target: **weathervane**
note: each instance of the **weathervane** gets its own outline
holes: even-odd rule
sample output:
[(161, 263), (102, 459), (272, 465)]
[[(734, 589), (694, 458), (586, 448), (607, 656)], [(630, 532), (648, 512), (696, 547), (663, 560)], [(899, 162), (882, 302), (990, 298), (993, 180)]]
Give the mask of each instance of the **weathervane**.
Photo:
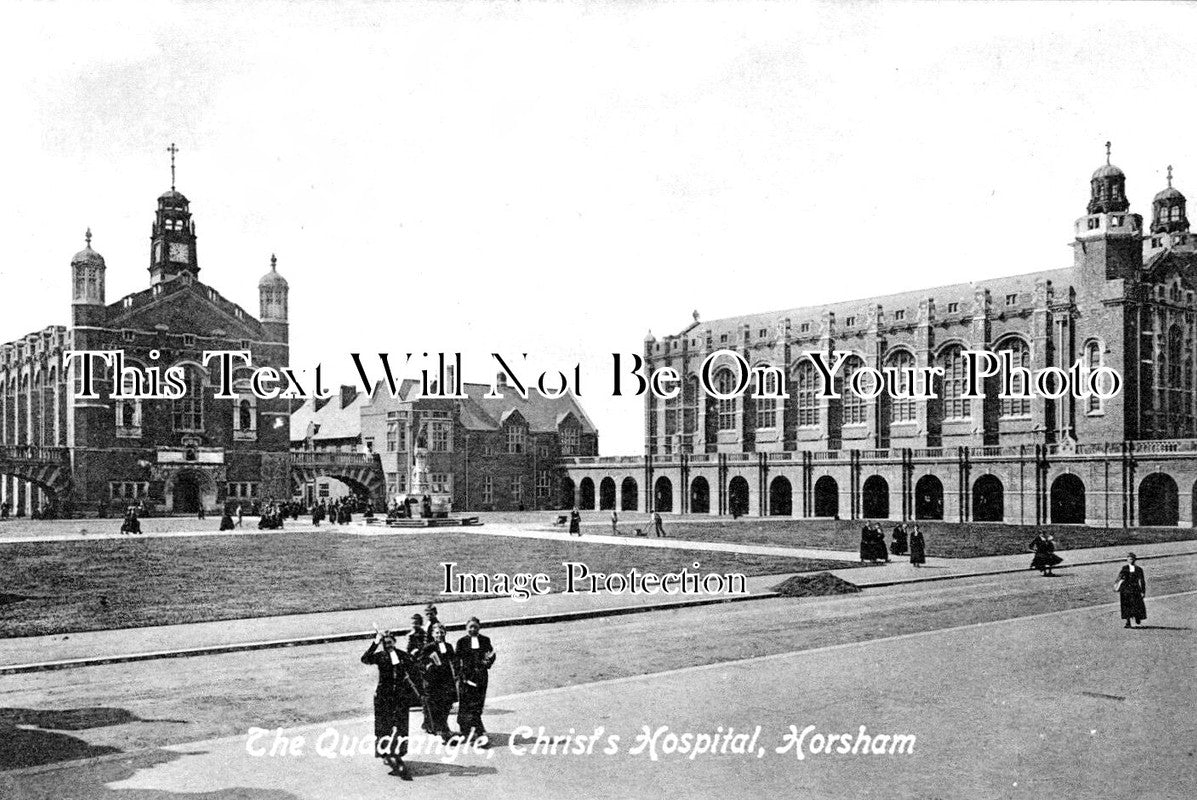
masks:
[(173, 142), (166, 150), (170, 153), (171, 161), (171, 190), (174, 191), (176, 182), (175, 177), (175, 172), (176, 168), (175, 163), (175, 155), (179, 150)]

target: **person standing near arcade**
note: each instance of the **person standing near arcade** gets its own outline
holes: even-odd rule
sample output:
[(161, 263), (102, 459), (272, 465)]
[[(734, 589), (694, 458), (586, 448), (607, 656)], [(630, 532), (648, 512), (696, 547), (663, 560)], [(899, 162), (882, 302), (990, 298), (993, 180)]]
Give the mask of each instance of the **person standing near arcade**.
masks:
[(457, 673), (459, 701), (458, 723), (462, 736), (469, 740), (473, 738), (481, 748), (490, 746), (482, 720), (488, 684), (488, 673), (497, 658), (490, 639), (480, 633), (480, 620), (476, 617), (471, 617), (466, 626), (467, 635), (459, 639), (455, 647), (458, 668)]
[(1132, 552), (1127, 555), (1127, 563), (1121, 567), (1115, 587), (1120, 596), (1120, 605), (1121, 615), (1125, 622), (1124, 628), (1131, 628), (1131, 618), (1135, 620), (1135, 625), (1141, 625), (1147, 616), (1145, 605), (1146, 584), (1144, 570), (1136, 564), (1136, 555)]

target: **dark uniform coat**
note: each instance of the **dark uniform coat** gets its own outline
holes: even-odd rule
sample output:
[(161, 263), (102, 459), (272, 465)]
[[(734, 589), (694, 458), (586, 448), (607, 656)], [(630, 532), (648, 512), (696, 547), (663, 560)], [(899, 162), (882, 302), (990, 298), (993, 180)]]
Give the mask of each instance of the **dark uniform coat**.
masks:
[(463, 636), (454, 647), (457, 658), (457, 679), (459, 683), (459, 707), (458, 722), (462, 735), (469, 736), (472, 730), (476, 736), (485, 732), (481, 717), (484, 707), (488, 682), (488, 672), (495, 660), (495, 655), (490, 639), (481, 633), (477, 637)]
[(925, 545), (924, 535), (918, 530), (910, 532), (909, 542), (910, 564), (922, 564), (926, 563)]
[(1055, 545), (1051, 539), (1044, 537), (1036, 537), (1028, 547), (1035, 552), (1030, 568), (1043, 571), (1060, 563), (1064, 560), (1055, 554)]
[(418, 706), (422, 703), (417, 688), (420, 677), (413, 660), (408, 654), (398, 649), (388, 651), (373, 641), (361, 658), (361, 663), (377, 665), (379, 676), (374, 698), (375, 732), (376, 742), (375, 755), (381, 758), (405, 755), (407, 750), (407, 738), (409, 734), (409, 710), (412, 705)]
[(423, 673), (426, 701), (425, 706), (428, 718), (426, 722), (429, 732), (444, 737), (451, 735), (448, 723), (448, 718), (453, 704), (457, 701), (456, 656), (454, 649), (448, 642), (438, 643), (429, 641), (419, 655), (419, 664)]
[(1137, 565), (1123, 564), (1118, 577), (1118, 589), (1120, 597), (1121, 615), (1124, 620), (1135, 619), (1137, 623), (1147, 618), (1144, 599), (1146, 590), (1145, 576), (1142, 568)]

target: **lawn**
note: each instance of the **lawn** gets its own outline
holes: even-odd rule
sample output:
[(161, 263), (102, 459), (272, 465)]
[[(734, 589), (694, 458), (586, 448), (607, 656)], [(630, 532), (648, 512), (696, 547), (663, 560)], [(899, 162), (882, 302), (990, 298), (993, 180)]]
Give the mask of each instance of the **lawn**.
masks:
[[(665, 521), (669, 537), (698, 541), (713, 541), (848, 551), (859, 551), (861, 521), (770, 519), (741, 518), (716, 522)], [(926, 540), (927, 554), (932, 557), (963, 558), (1027, 553), (1029, 544), (1040, 528), (989, 523), (952, 523), (919, 521), (919, 526)], [(1197, 530), (1184, 528), (1093, 528), (1081, 526), (1041, 526), (1051, 532), (1060, 550), (1122, 545), (1132, 547), (1140, 544), (1197, 539)], [(895, 522), (879, 521), (889, 543)]]
[(549, 574), (555, 591), (564, 585), (562, 561), (584, 561), (592, 572), (675, 571), (699, 561), (703, 572), (737, 572), (749, 575), (783, 574), (850, 566), (831, 561), (649, 548), (449, 533), (365, 537), (324, 531), (288, 534), (163, 537), (51, 542), (13, 542), (0, 545), (0, 588), (9, 602), (0, 603), (0, 637), (10, 637), (388, 606), (435, 599), (442, 586), (441, 561), (455, 561), (458, 571)]

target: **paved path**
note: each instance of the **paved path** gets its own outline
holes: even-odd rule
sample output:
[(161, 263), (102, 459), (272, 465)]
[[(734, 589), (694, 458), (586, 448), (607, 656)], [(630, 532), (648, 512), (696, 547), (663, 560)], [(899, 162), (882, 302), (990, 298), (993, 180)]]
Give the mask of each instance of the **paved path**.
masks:
[[(369, 739), (370, 719), (354, 718), (282, 731), (303, 741), (299, 755), (252, 755), (273, 743), (273, 734), (250, 744), (245, 734), (166, 748), (150, 760), (123, 755), (103, 789), (156, 798), (155, 792), (226, 793), (248, 798), (373, 798), (405, 793), (424, 798), (502, 798), (596, 796), (658, 798), (801, 797), (838, 798), (1008, 798), (1113, 797), (1190, 798), (1197, 792), (1197, 763), (1191, 753), (1197, 732), (1192, 664), (1197, 655), (1197, 636), (1189, 625), (1197, 612), (1197, 594), (1189, 592), (1152, 599), (1152, 629), (1126, 631), (1110, 623), (1110, 604), (561, 688), (492, 698), (486, 712), (498, 746), (481, 754), (409, 754), (416, 782), (402, 785), (367, 755), (320, 756), (317, 747)], [(744, 733), (756, 737), (746, 755), (666, 753), (662, 737), (656, 751), (635, 748), (644, 726), (680, 734)], [(863, 725), (866, 735), (916, 736), (909, 753), (862, 754), (856, 741)], [(815, 734), (849, 739), (857, 753), (817, 752)], [(597, 745), (590, 751), (560, 753), (572, 735), (591, 735), (601, 727)], [(803, 759), (785, 742), (792, 725), (797, 732), (813, 726), (802, 742)], [(543, 731), (545, 745), (559, 743), (555, 755), (532, 750)], [(82, 782), (96, 766), (71, 773)]]

